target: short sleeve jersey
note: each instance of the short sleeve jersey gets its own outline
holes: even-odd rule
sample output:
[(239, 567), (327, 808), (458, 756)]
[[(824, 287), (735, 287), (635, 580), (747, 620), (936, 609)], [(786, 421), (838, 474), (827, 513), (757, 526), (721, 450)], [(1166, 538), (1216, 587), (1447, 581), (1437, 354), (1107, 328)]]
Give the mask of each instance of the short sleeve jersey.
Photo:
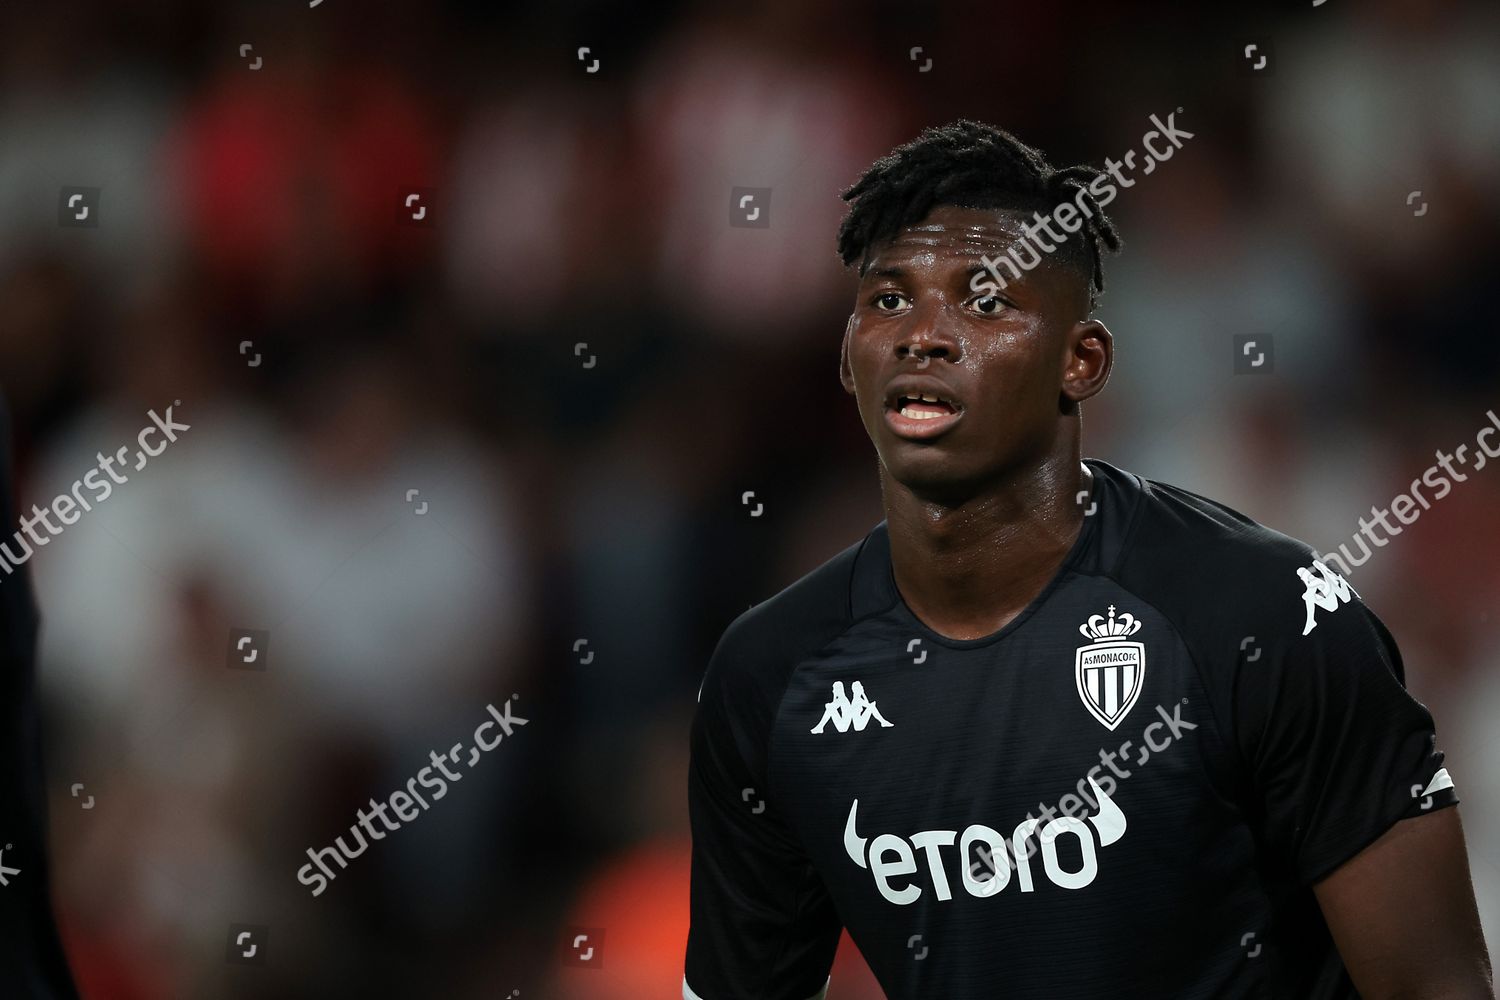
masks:
[[(39, 617), (27, 563), (16, 566), (6, 563), (0, 575), (0, 996), (45, 1000), (69, 1000), (77, 996), (51, 908), (47, 843), (47, 803), (41, 755), (42, 745), (35, 671)], [(0, 398), (0, 524), (15, 525), (9, 415)]]
[(1397, 644), (1353, 588), (1303, 544), (1215, 502), (1089, 459), (1095, 482), (1079, 537), (1050, 583), (1015, 619), (988, 637), (955, 641), (925, 626), (894, 585), (886, 524), (728, 626), (704, 674), (691, 736), (689, 799), (693, 838), (691, 912), (683, 994), (689, 1000), (807, 1000), (825, 995), (840, 930), (846, 927), (890, 1000), (1287, 997), (1324, 999), (1356, 997), (1311, 888), (1398, 823), (1457, 803), (1429, 711), (1408, 693)]

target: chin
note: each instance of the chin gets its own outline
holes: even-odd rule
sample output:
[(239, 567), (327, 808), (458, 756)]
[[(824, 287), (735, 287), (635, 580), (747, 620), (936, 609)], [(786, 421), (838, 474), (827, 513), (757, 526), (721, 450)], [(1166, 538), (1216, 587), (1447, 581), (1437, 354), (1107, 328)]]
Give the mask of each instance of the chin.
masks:
[(972, 494), (983, 477), (975, 474), (973, 470), (962, 468), (949, 455), (941, 454), (936, 448), (929, 448), (926, 455), (915, 456), (908, 454), (900, 456), (893, 461), (883, 459), (883, 465), (889, 479), (921, 498), (939, 501), (965, 499)]

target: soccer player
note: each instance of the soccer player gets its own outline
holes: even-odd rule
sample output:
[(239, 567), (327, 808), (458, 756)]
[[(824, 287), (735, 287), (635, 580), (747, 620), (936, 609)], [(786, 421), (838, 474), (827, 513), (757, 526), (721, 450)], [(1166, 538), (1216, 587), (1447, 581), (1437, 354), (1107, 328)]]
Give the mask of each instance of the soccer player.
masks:
[[(1091, 314), (1102, 285), (1101, 254), (1120, 245), (1101, 203), (1114, 196), (1103, 175), (1084, 166), (1055, 171), (1038, 152), (992, 126), (962, 121), (928, 131), (879, 160), (843, 195), (852, 205), (837, 239), (843, 262), (858, 267), (858, 296), (842, 340), (841, 376), (878, 454), (885, 517), (862, 540), (729, 624), (704, 673), (691, 739), (692, 886), (683, 996), (691, 1000), (806, 1000), (824, 996), (841, 927), (847, 929), (891, 1000), (1022, 998), (1493, 998), (1492, 975), (1477, 915), (1453, 785), (1428, 710), (1407, 693), (1397, 644), (1356, 592), (1306, 545), (1206, 498), (1081, 456), (1081, 404), (1103, 388), (1112, 366), (1113, 337)], [(840, 693), (849, 687), (880, 708), (880, 725)], [(1053, 249), (1007, 257), (1024, 241)]]

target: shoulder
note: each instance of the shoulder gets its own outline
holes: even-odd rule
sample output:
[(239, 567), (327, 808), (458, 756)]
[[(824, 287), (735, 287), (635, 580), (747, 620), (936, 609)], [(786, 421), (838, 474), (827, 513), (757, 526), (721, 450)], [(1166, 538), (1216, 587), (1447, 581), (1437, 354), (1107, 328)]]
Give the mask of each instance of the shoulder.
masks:
[(1260, 523), (1224, 503), (1171, 484), (1138, 477), (1141, 487), (1140, 505), (1132, 529), (1128, 558), (1147, 556), (1171, 560), (1174, 569), (1203, 577), (1220, 576), (1224, 563), (1234, 566), (1237, 577), (1249, 583), (1270, 583), (1281, 576), (1295, 579), (1295, 568), (1308, 565), (1316, 554), (1309, 544)]
[(1380, 642), (1388, 636), (1347, 580), (1337, 572), (1339, 556), (1322, 557), (1310, 544), (1259, 523), (1225, 504), (1171, 484), (1133, 476), (1139, 485), (1136, 509), (1112, 574), (1120, 583), (1162, 611), (1206, 664), (1234, 662), (1259, 650), (1292, 651), (1296, 646), (1336, 639)]
[(873, 534), (873, 530), (779, 592), (738, 615), (722, 633), (705, 672), (698, 699), (700, 703), (712, 698), (727, 698), (741, 705), (775, 706), (797, 662), (821, 649), (848, 628), (853, 620), (852, 588), (858, 557)]

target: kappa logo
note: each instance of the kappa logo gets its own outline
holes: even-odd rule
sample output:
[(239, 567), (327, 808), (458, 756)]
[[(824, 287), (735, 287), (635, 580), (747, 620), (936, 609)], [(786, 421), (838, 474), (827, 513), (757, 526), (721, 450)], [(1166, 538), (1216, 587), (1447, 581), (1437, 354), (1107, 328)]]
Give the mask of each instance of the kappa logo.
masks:
[(1322, 577), (1315, 576), (1309, 568), (1297, 568), (1297, 574), (1306, 586), (1303, 596), (1306, 609), (1306, 618), (1302, 634), (1307, 636), (1316, 626), (1315, 609), (1320, 608), (1332, 612), (1350, 600), (1351, 593), (1359, 596), (1343, 577), (1331, 570), (1319, 560), (1314, 559), (1311, 565)]
[[(909, 905), (921, 897), (924, 889), (913, 880), (899, 886), (892, 884), (892, 877), (915, 876), (919, 870), (915, 851), (924, 851), (933, 892), (938, 901), (950, 901), (954, 894), (940, 848), (957, 846), (962, 886), (970, 896), (981, 898), (998, 894), (1010, 884), (1012, 867), (1022, 893), (1036, 892), (1030, 861), (1034, 851), (1028, 842), (1034, 836), (1040, 844), (1045, 875), (1054, 886), (1075, 891), (1093, 883), (1098, 873), (1097, 837), (1099, 849), (1120, 841), (1129, 825), (1123, 812), (1092, 777), (1087, 778), (1099, 811), (1085, 820), (1063, 815), (1045, 823), (1029, 817), (1016, 826), (1009, 839), (988, 825), (972, 824), (960, 832), (954, 829), (921, 831), (907, 838), (887, 833), (868, 838), (859, 835), (856, 828), (858, 799), (852, 800), (842, 841), (848, 856), (860, 867), (870, 871), (881, 895), (893, 904)], [(1069, 871), (1060, 858), (1056, 840), (1070, 834), (1077, 839), (1077, 868)], [(977, 852), (981, 862), (971, 860)]]
[(846, 695), (843, 681), (834, 681), (832, 699), (827, 703), (821, 721), (809, 732), (820, 735), (831, 720), (839, 733), (847, 732), (852, 726), (855, 731), (864, 731), (871, 718), (877, 719), (882, 727), (894, 726), (879, 711), (875, 702), (869, 700), (860, 681), (852, 682), (853, 700)]
[(1127, 639), (1141, 629), (1142, 623), (1129, 613), (1122, 613), (1117, 620), (1114, 605), (1109, 605), (1108, 620), (1096, 614), (1078, 629), (1083, 636), (1097, 641), (1077, 649), (1075, 659), (1075, 680), (1078, 693), (1088, 711), (1110, 731), (1115, 730), (1137, 702), (1143, 687), (1144, 663), (1144, 645)]

